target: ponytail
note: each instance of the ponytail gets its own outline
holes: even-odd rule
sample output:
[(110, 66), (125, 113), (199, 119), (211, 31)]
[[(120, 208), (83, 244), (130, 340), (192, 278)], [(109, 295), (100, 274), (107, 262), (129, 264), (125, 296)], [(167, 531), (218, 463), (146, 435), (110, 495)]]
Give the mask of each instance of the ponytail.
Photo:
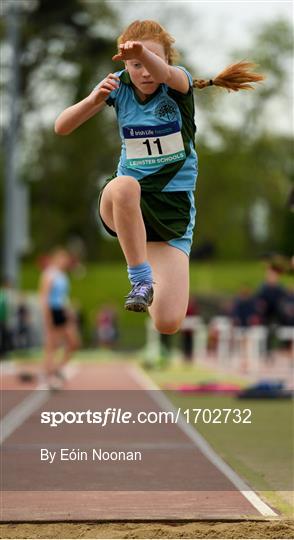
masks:
[(265, 78), (262, 74), (254, 73), (252, 70), (257, 67), (255, 63), (243, 60), (237, 63), (232, 64), (225, 69), (213, 79), (206, 80), (202, 79), (193, 79), (193, 87), (201, 89), (212, 85), (221, 87), (227, 89), (229, 93), (231, 90), (234, 91), (254, 89), (254, 88), (250, 83), (262, 82)]

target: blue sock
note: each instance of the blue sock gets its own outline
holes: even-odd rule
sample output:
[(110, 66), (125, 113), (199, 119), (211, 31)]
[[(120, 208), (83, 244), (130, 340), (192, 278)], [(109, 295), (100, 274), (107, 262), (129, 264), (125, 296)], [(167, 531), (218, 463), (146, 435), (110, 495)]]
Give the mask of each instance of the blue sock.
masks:
[(132, 285), (139, 282), (146, 282), (153, 283), (152, 269), (150, 265), (146, 260), (145, 262), (135, 266), (131, 267), (129, 266), (127, 267), (128, 271), (128, 276), (130, 281)]

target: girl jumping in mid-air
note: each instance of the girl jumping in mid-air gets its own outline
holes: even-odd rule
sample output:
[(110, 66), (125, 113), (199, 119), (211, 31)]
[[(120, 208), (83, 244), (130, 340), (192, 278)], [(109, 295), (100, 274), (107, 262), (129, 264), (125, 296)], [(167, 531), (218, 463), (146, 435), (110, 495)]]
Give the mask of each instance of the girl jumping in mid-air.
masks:
[(127, 263), (128, 274), (132, 288), (126, 299), (125, 308), (131, 311), (149, 311), (159, 333), (172, 334), (178, 330), (186, 313), (189, 294), (189, 257), (195, 220), (194, 192), (198, 169), (194, 138), (195, 134), (193, 88), (203, 88), (213, 85), (236, 91), (253, 87), (248, 83), (262, 81), (264, 76), (250, 71), (255, 65), (244, 61), (230, 66), (212, 80), (195, 80), (184, 67), (173, 65), (177, 54), (173, 46), (174, 40), (160, 24), (151, 20), (137, 21), (131, 23), (118, 39), (118, 53), (111, 59), (124, 62), (125, 68), (115, 73), (111, 73), (97, 85), (88, 97), (62, 112), (56, 121), (55, 129), (58, 134), (67, 135), (107, 105), (115, 107), (122, 144), (120, 160), (113, 176), (107, 179), (101, 190), (99, 198), (99, 212), (103, 225), (112, 236), (117, 236)]

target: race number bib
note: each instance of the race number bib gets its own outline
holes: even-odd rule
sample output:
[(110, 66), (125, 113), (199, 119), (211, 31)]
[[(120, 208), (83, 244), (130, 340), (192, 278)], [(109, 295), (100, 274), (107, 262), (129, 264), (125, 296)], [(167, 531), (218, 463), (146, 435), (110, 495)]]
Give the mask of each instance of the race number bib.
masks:
[(186, 158), (183, 141), (178, 121), (172, 122), (157, 126), (139, 126), (123, 127), (123, 133), (125, 141), (127, 160), (127, 167), (134, 168), (160, 166), (182, 160)]

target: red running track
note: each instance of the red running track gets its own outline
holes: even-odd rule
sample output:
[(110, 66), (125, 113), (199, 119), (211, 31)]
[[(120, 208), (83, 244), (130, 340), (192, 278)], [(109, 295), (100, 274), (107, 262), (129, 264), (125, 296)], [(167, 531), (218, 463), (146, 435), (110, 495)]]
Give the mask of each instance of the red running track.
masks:
[[(1, 521), (72, 521), (105, 520), (163, 520), (184, 519), (188, 520), (207, 519), (252, 519), (273, 517), (277, 515), (252, 492), (242, 493), (242, 480), (238, 486), (238, 479), (233, 472), (223, 471), (221, 460), (207, 449), (199, 447), (198, 440), (193, 438), (188, 430), (183, 430), (178, 424), (171, 424), (164, 432), (165, 442), (170, 443), (175, 440), (182, 445), (193, 446), (193, 452), (188, 453), (188, 459), (179, 474), (185, 474), (185, 469), (189, 471), (189, 475), (197, 475), (197, 491), (180, 490), (176, 491), (124, 491), (6, 491), (2, 493)], [(103, 364), (79, 364), (70, 379), (66, 383), (64, 390), (143, 390), (152, 389), (152, 384), (133, 363), (120, 362)], [(5, 442), (12, 450), (11, 467), (14, 462), (13, 451), (24, 439), (25, 433), (29, 433), (31, 426), (39, 418), (41, 407), (37, 407), (7, 438)], [(32, 391), (37, 386), (34, 382), (21, 385), (15, 373), (2, 376), (2, 388), (12, 390), (25, 388)], [(16, 411), (16, 392), (4, 400), (2, 416)], [(46, 401), (46, 410), (53, 410), (57, 397), (66, 403), (66, 391), (56, 394), (48, 394)], [(160, 474), (160, 468), (164, 464), (156, 464), (152, 474)], [(143, 400), (152, 401), (152, 396), (146, 392)], [(160, 408), (160, 404), (152, 402), (152, 410)], [(25, 397), (22, 393), (17, 393), (20, 401)], [(208, 489), (210, 484), (218, 488), (213, 490)], [(113, 477), (115, 482), (115, 468), (113, 468)], [(148, 441), (148, 428), (145, 442)], [(16, 466), (15, 475), (19, 474)]]

